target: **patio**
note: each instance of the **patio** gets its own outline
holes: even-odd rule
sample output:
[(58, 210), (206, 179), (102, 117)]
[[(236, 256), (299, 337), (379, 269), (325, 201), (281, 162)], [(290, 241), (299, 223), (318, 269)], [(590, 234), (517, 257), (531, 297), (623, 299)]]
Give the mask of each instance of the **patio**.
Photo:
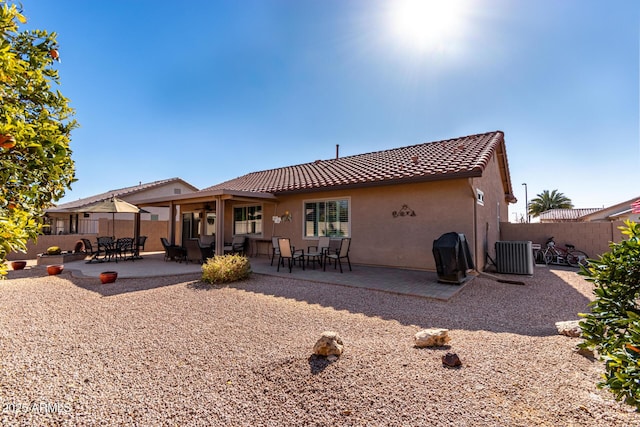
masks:
[[(398, 294), (415, 296), (447, 301), (474, 281), (470, 280), (460, 285), (437, 283), (437, 274), (433, 272), (368, 266), (353, 265), (353, 271), (346, 270), (342, 274), (330, 266), (325, 272), (319, 267), (302, 269), (296, 265), (290, 274), (287, 267), (278, 272), (275, 264), (271, 267), (269, 257), (250, 257), (252, 272), (259, 274), (306, 280), (315, 282), (368, 289)], [(116, 270), (119, 278), (153, 277), (199, 273), (201, 269), (201, 265), (194, 263), (165, 262), (163, 252), (143, 253), (143, 258), (138, 260), (116, 263), (92, 263), (88, 264), (84, 261), (73, 261), (65, 264), (65, 271), (71, 271), (75, 277), (98, 277), (101, 272), (107, 270)]]

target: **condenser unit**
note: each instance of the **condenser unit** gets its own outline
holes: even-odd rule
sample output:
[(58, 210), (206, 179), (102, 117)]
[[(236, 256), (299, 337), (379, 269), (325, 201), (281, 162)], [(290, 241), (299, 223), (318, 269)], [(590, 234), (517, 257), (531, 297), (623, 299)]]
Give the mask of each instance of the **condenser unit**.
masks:
[(531, 241), (499, 241), (495, 243), (496, 255), (496, 265), (498, 273), (532, 275), (534, 270), (534, 259)]

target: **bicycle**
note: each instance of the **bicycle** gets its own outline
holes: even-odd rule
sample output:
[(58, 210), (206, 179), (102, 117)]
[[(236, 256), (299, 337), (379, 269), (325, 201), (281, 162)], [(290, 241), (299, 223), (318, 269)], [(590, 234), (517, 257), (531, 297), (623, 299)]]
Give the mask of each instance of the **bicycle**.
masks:
[(575, 246), (570, 244), (565, 244), (565, 248), (556, 246), (555, 242), (551, 236), (546, 242), (545, 248), (538, 251), (536, 255), (536, 259), (545, 263), (545, 264), (566, 265), (574, 267), (578, 267), (581, 265), (586, 266), (588, 263), (588, 256), (585, 252), (575, 249)]

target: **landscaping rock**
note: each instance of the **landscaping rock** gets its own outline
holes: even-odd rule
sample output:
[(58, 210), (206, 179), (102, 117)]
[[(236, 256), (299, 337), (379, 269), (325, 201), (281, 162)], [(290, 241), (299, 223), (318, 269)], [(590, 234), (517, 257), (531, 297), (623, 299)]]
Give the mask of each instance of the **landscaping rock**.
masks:
[(324, 331), (321, 336), (314, 346), (313, 350), (314, 354), (322, 356), (331, 356), (329, 355), (339, 356), (342, 354), (344, 345), (342, 340), (337, 332), (329, 331)]
[(564, 321), (556, 322), (555, 324), (559, 334), (565, 335), (571, 337), (580, 337), (581, 333), (581, 329), (579, 325), (580, 320), (574, 320), (570, 321)]
[(450, 341), (450, 337), (448, 335), (448, 329), (436, 328), (422, 330), (416, 333), (414, 337), (415, 346), (420, 348), (427, 347), (436, 347), (443, 346)]
[(457, 367), (462, 365), (462, 363), (458, 355), (454, 353), (446, 353), (446, 355), (442, 356), (442, 362), (444, 366), (449, 367)]

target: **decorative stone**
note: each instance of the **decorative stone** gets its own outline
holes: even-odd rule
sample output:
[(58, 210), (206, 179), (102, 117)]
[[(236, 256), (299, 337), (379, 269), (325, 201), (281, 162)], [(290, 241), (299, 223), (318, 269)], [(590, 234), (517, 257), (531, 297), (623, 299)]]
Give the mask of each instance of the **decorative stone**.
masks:
[(450, 341), (450, 337), (448, 335), (448, 329), (438, 328), (431, 328), (422, 330), (416, 333), (414, 337), (415, 346), (420, 348), (427, 347), (438, 347), (443, 346)]
[(313, 348), (313, 353), (317, 355), (324, 356), (340, 356), (343, 351), (343, 342), (341, 338), (337, 332), (330, 331), (326, 331), (322, 333), (320, 339), (316, 343)]
[(571, 321), (564, 321), (556, 322), (555, 324), (559, 334), (564, 335), (571, 337), (581, 337), (581, 328), (579, 324), (580, 320), (573, 320)]
[(455, 367), (463, 365), (457, 354), (453, 353), (446, 353), (446, 355), (442, 356), (442, 362), (444, 366), (451, 367)]

